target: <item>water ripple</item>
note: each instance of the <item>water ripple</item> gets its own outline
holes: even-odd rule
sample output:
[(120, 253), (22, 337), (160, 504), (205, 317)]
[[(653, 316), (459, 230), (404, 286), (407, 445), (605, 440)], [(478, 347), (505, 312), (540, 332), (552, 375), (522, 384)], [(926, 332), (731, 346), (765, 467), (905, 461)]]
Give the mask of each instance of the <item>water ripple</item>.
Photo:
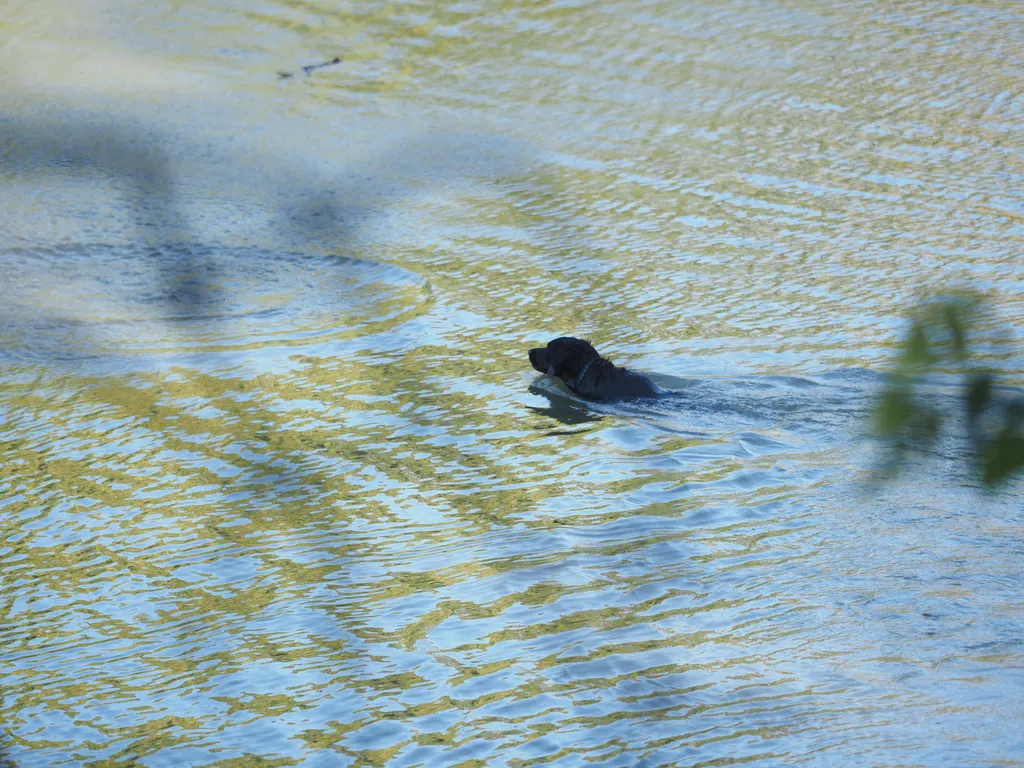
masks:
[[(667, 3), (263, 4), (258, 8), (207, 1), (124, 11), (90, 0), (80, 7), (14, 5), (4, 49), (0, 295), (0, 687), (1, 759), (23, 766), (146, 765), (1020, 765), (1024, 669), (1020, 479), (999, 494), (981, 494), (966, 466), (969, 444), (954, 432), (886, 487), (867, 489), (876, 463), (866, 421), (912, 304), (922, 295), (969, 284), (993, 307), (971, 340), (1015, 394), (1024, 382), (1019, 332), (1022, 199), (1019, 4), (1006, 0), (971, 3)], [(592, 405), (530, 369), (524, 350), (565, 332), (580, 335), (679, 395), (653, 403)], [(959, 407), (960, 389), (940, 375), (926, 389), (946, 412)], [(340, 65), (280, 82), (273, 73), (338, 54)]]

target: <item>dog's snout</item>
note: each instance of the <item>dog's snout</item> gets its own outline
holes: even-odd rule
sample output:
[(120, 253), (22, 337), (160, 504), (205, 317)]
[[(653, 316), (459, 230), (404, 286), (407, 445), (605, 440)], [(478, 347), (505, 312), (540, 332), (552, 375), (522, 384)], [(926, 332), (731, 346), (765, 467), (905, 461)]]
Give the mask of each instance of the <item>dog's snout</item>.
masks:
[(549, 368), (547, 356), (547, 348), (533, 348), (529, 350), (528, 354), (530, 362), (533, 368), (539, 372), (547, 374)]

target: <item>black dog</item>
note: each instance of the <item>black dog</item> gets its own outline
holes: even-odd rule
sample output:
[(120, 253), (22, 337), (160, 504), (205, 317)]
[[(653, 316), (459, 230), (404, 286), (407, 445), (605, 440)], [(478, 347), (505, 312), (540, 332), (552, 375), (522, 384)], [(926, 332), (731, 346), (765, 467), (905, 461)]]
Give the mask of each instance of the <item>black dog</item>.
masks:
[(589, 342), (571, 337), (560, 337), (549, 342), (546, 347), (529, 349), (529, 358), (533, 369), (562, 380), (568, 389), (582, 397), (595, 400), (612, 401), (648, 397), (656, 397), (665, 393), (647, 377), (620, 367), (601, 357)]

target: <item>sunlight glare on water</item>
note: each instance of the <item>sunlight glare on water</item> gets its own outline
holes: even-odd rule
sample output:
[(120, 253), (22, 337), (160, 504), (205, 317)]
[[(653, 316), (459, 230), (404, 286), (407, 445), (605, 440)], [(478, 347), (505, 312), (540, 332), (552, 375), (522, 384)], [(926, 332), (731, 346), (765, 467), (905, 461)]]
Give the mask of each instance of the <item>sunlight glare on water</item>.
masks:
[[(0, 149), (0, 762), (17, 766), (377, 766), (1024, 765), (1024, 486), (1018, 476), (996, 492), (978, 489), (966, 439), (954, 429), (898, 477), (876, 488), (869, 415), (912, 308), (922, 296), (969, 286), (992, 308), (971, 339), (1012, 395), (1024, 391), (1022, 246), (1024, 198), (1021, 6), (1016, 2), (714, 2), (227, 3), (217, 0), (148, 6), (63, 2), (9, 3), (2, 20)], [(581, 336), (680, 396), (652, 402), (588, 404), (532, 370), (525, 351), (564, 333)], [(949, 413), (961, 407), (955, 380), (937, 375), (928, 392)]]

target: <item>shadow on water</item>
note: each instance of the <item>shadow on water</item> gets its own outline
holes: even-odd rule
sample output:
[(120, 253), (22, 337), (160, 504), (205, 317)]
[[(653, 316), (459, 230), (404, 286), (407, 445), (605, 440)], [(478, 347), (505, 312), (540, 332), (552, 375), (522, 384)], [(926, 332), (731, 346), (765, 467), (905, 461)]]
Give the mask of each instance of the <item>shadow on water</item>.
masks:
[[(277, 167), (245, 171), (238, 176), (231, 160), (204, 145), (172, 134), (161, 126), (149, 126), (127, 119), (114, 123), (112, 118), (72, 113), (59, 119), (7, 117), (0, 125), (0, 170), (20, 178), (35, 177), (41, 186), (49, 183), (106, 181), (123, 200), (122, 208), (135, 230), (133, 241), (153, 249), (154, 285), (161, 286), (155, 298), (177, 318), (216, 313), (226, 296), (217, 289), (220, 276), (217, 260), (200, 251), (210, 244), (194, 223), (175, 154), (164, 148), (178, 141), (177, 155), (212, 168), (229, 166), (229, 183), (260, 188), (264, 199), (251, 207), (266, 208), (266, 201), (277, 210), (259, 212), (267, 218), (277, 241), (301, 251), (311, 246), (335, 254), (348, 254), (372, 221), (400, 205), (401, 201), (433, 187), (479, 177), (490, 179), (516, 172), (526, 156), (521, 147), (473, 134), (432, 134), (403, 136), (394, 146), (365, 149), (369, 156), (335, 172), (319, 168), (288, 167), (289, 159), (274, 159)], [(85, 228), (88, 232), (107, 227), (114, 231), (124, 223), (103, 219)], [(98, 212), (87, 207), (75, 213), (82, 218)]]
[[(154, 246), (180, 241), (187, 230), (187, 223), (179, 205), (172, 162), (157, 131), (139, 124), (123, 123), (113, 126), (106, 122), (8, 118), (0, 126), (0, 144), (9, 148), (0, 158), (0, 169), (24, 176), (34, 173), (44, 185), (49, 175), (72, 176), (81, 180), (103, 179), (113, 184), (124, 195), (140, 240)], [(216, 266), (183, 249), (177, 259), (159, 265), (161, 282), (166, 285), (159, 300), (171, 311), (186, 315), (196, 312), (198, 307), (214, 305), (217, 300), (209, 288), (217, 283)]]
[[(168, 321), (205, 320), (223, 314), (230, 297), (223, 289), (225, 273), (217, 258), (217, 246), (204, 245), (202, 233), (192, 232), (177, 173), (161, 127), (125, 120), (115, 124), (109, 118), (85, 115), (59, 119), (7, 117), (0, 125), (0, 170), (22, 178), (35, 177), (42, 187), (51, 182), (106, 180), (121, 195), (135, 235), (129, 239), (138, 244), (124, 255), (151, 272), (145, 295), (135, 296)], [(350, 253), (366, 225), (417, 187), (422, 188), (464, 178), (510, 173), (522, 159), (521, 152), (478, 143), (476, 152), (460, 135), (407, 137), (403, 144), (347, 170), (336, 179), (311, 179), (303, 186), (274, 190), (269, 196), (280, 208), (271, 219), (281, 239), (299, 252), (308, 247), (329, 244), (330, 253)], [(47, 243), (29, 243), (27, 249), (42, 247), (58, 262), (77, 247), (73, 244), (55, 249)], [(56, 316), (41, 324), (48, 330), (71, 322), (65, 316)], [(102, 276), (105, 282), (125, 276), (106, 266), (114, 274)], [(83, 323), (78, 335), (87, 343), (88, 323)], [(75, 270), (88, 272), (88, 261), (75, 264)], [(343, 267), (355, 262), (339, 256), (337, 263)], [(116, 226), (113, 222), (99, 221), (95, 227)], [(28, 348), (43, 339), (24, 339)], [(237, 422), (239, 432), (254, 425)], [(208, 389), (197, 394), (212, 396), (218, 394)], [(8, 258), (19, 259), (19, 252), (9, 252)]]
[[(542, 397), (548, 401), (548, 406), (528, 406), (531, 411), (557, 421), (566, 426), (574, 426), (601, 421), (602, 416), (593, 412), (586, 403), (577, 401), (567, 395), (562, 395), (532, 383), (528, 390), (530, 394)], [(557, 431), (547, 432), (552, 436), (557, 435), (574, 434), (580, 430), (574, 430), (569, 432)]]
[[(170, 596), (167, 615), (175, 617), (168, 631), (194, 648), (173, 663), (166, 648), (153, 648), (154, 664), (178, 670), (193, 663), (197, 683), (206, 684), (210, 676), (232, 672), (224, 663), (229, 648), (247, 663), (284, 658), (295, 651), (273, 631), (277, 625), (258, 626), (262, 612), (288, 590), (305, 585), (340, 593), (355, 562), (348, 555), (336, 563), (308, 562), (281, 552), (278, 544), (261, 544), (235, 529), (237, 521), (219, 518), (216, 499), (249, 494), (248, 510), (258, 530), (303, 529), (303, 536), (338, 536), (337, 527), (321, 519), (349, 488), (347, 474), (367, 465), (370, 454), (355, 441), (340, 441), (323, 428), (295, 429), (287, 414), (254, 398), (268, 372), (252, 378), (233, 364), (225, 370), (174, 370), (163, 379), (138, 373), (121, 377), (76, 370), (72, 354), (61, 368), (78, 378), (89, 399), (150, 430), (173, 456), (163, 471), (180, 477), (182, 485), (207, 487), (203, 504), (187, 500), (176, 507), (142, 501), (122, 472), (106, 469), (111, 461), (53, 459), (46, 448), (15, 446), (32, 464), (62, 464), (51, 472), (64, 498), (109, 499), (116, 529), (125, 518), (148, 516), (166, 530), (198, 528), (201, 536), (220, 540), (235, 566), (243, 559), (238, 552), (253, 552), (265, 574), (278, 573), (283, 579), (225, 591), (219, 563), (212, 564), (213, 578), (186, 583), (172, 571), (149, 565), (146, 549), (108, 550), (85, 537), (68, 563), (106, 557), (163, 587)], [(155, 312), (174, 322), (208, 318), (224, 313), (230, 299), (219, 286), (227, 277), (216, 257), (217, 249), (202, 246), (201, 237), (190, 232), (173, 166), (157, 132), (140, 125), (76, 124), (13, 119), (0, 125), (1, 170), (21, 176), (36, 176), (44, 188), (49, 179), (106, 180), (123, 193), (136, 240), (144, 244), (135, 254), (152, 267), (150, 304)], [(283, 236), (296, 244), (330, 242), (334, 253), (347, 254), (374, 211), (349, 205), (359, 192), (351, 178), (335, 189), (326, 184), (277, 192), (276, 199), (285, 201), (280, 218)], [(167, 715), (144, 728), (151, 736), (134, 734), (112, 761), (128, 761), (133, 753), (161, 748), (159, 728), (172, 727), (176, 718)], [(392, 166), (402, 166), (402, 153), (434, 147), (427, 184), (461, 175), (460, 167), (444, 168), (445, 145), (427, 139), (394, 155)], [(218, 644), (221, 663), (211, 666), (193, 641), (201, 634), (193, 625), (197, 616), (214, 625), (227, 615)], [(186, 408), (165, 403), (168, 398), (197, 402), (227, 414), (215, 427), (196, 427)], [(44, 401), (57, 397), (54, 388), (76, 385), (42, 377), (26, 383), (25, 394)], [(399, 199), (402, 189), (392, 186), (384, 195), (371, 177), (366, 200)], [(374, 396), (396, 391), (403, 384), (378, 372)], [(360, 615), (359, 606), (339, 597), (329, 613)], [(358, 551), (367, 541), (333, 542), (334, 551)], [(298, 701), (282, 692), (285, 709), (302, 708)], [(372, 165), (386, 170), (391, 158), (377, 158)], [(402, 467), (375, 466), (371, 458), (368, 466), (386, 473)], [(89, 324), (82, 324), (81, 342), (88, 345)], [(67, 321), (53, 316), (45, 326), (56, 327)], [(330, 369), (310, 372), (310, 377), (330, 376)], [(366, 626), (365, 616), (347, 623)], [(576, 423), (595, 420), (584, 412)]]

